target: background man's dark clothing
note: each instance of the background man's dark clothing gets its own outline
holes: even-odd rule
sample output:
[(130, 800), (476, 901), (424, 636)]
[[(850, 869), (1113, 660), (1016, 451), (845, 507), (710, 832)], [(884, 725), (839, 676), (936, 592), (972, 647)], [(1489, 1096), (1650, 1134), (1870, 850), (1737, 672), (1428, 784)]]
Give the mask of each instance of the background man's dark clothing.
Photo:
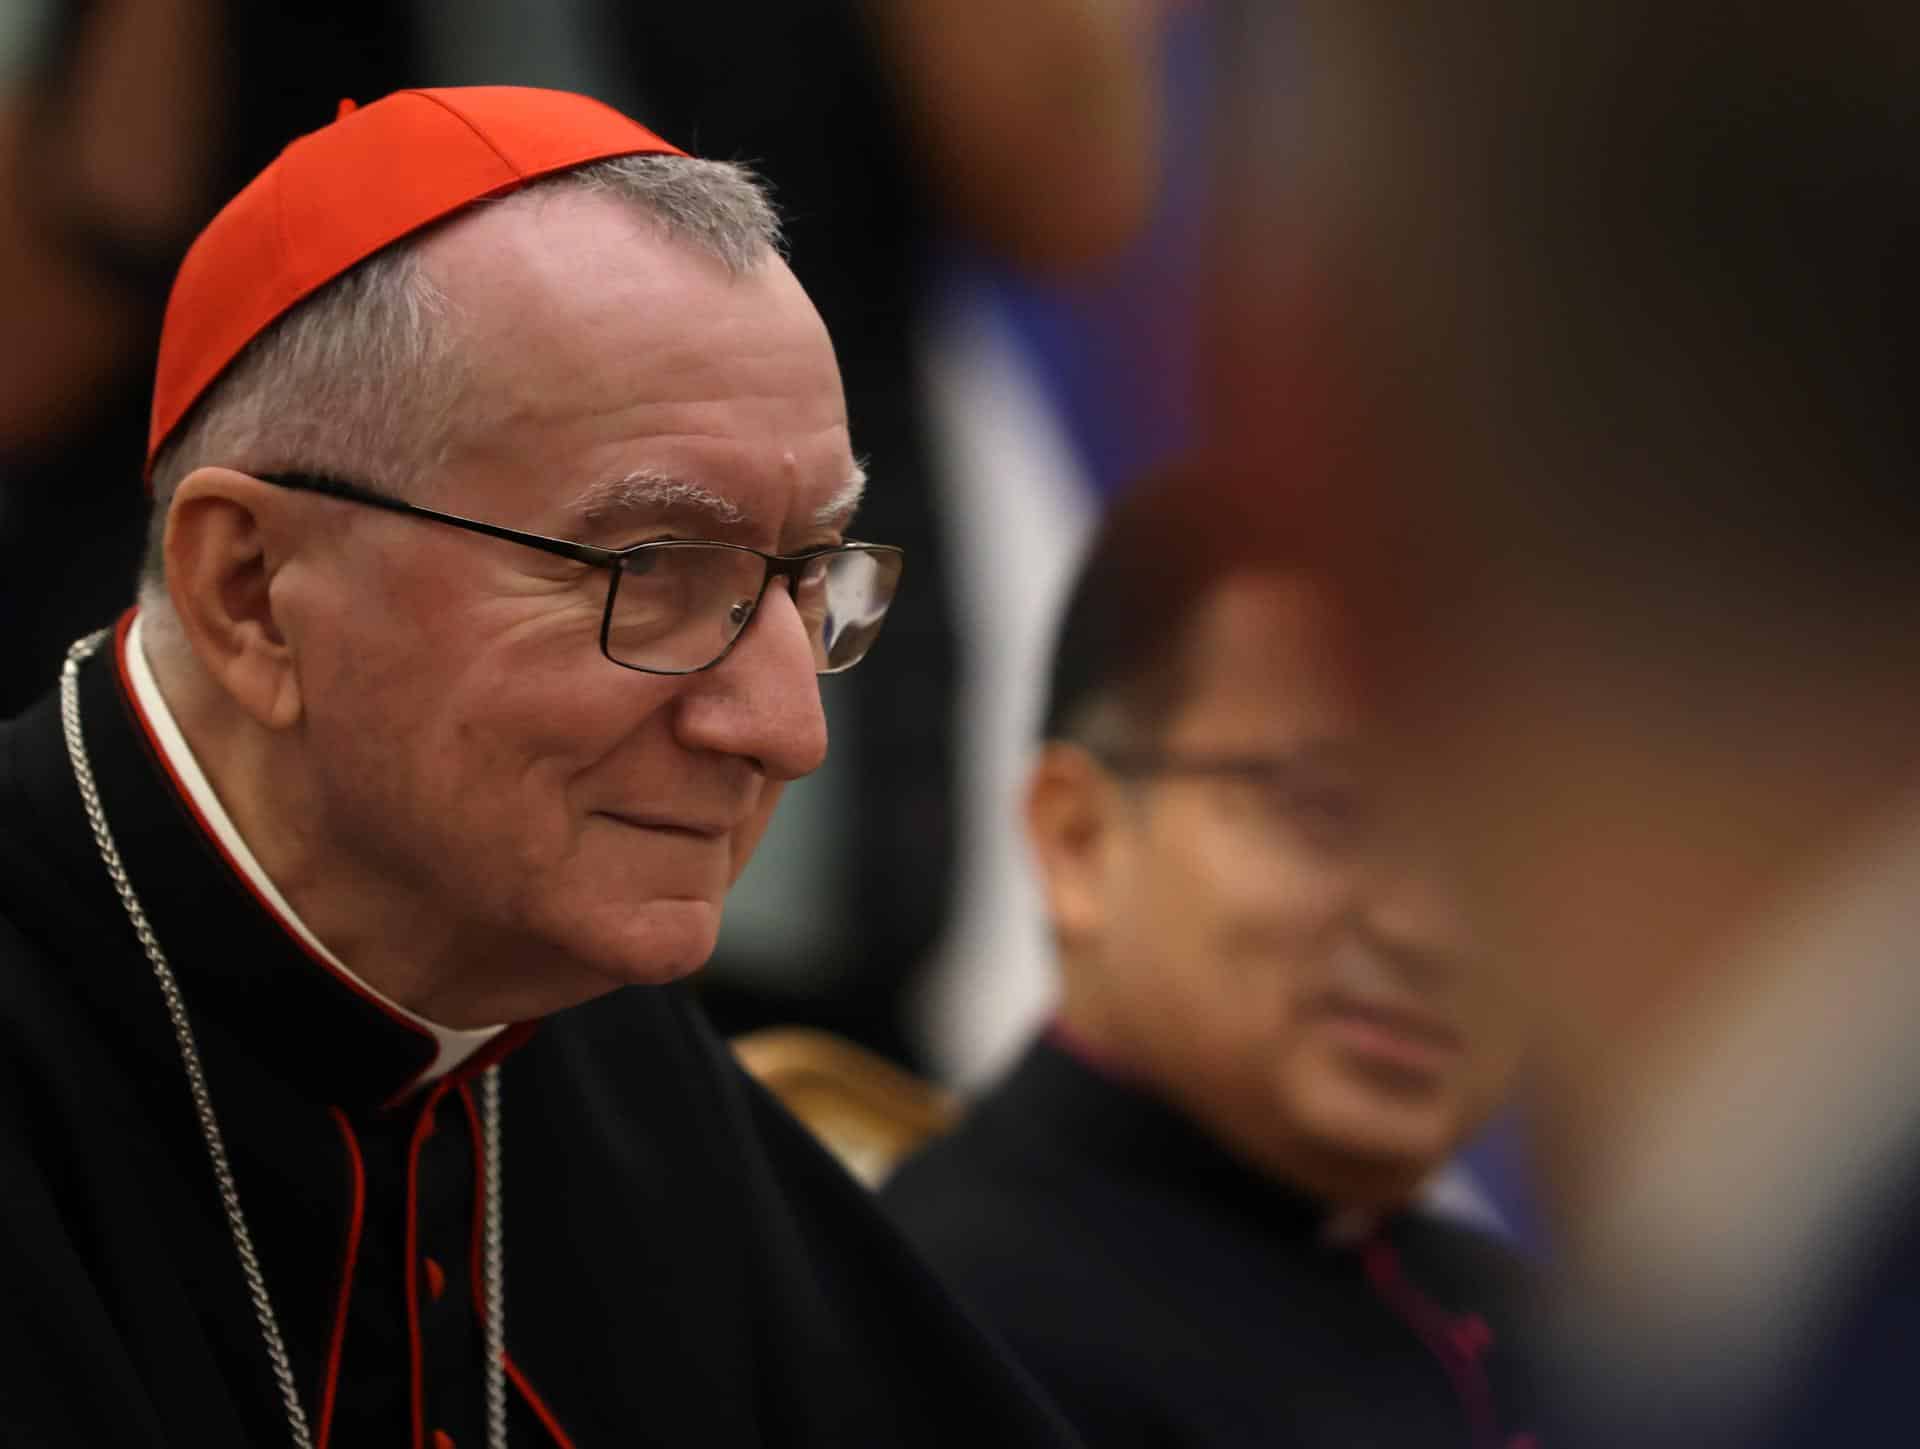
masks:
[(1244, 1168), (1179, 1114), (1042, 1041), (954, 1133), (905, 1165), (883, 1193), (888, 1209), (955, 1287), (1010, 1344), (1090, 1442), (1102, 1446), (1294, 1445), (1330, 1449), (1415, 1445), (1507, 1449), (1527, 1443), (1534, 1408), (1515, 1351), (1526, 1276), (1520, 1261), (1487, 1236), (1410, 1213), (1355, 1243), (1334, 1245), (1325, 1208)]
[[(502, 1037), (506, 1315), (512, 1443), (579, 1446), (1061, 1444), (1066, 1433), (1020, 1374), (966, 1319), (851, 1180), (736, 1067), (683, 990), (632, 988)], [(0, 1439), (31, 1446), (260, 1446), (288, 1442), (286, 1422), (236, 1259), (159, 990), (90, 837), (51, 697), (0, 730), (0, 1230)], [(120, 853), (181, 986), (308, 1417), (341, 1449), (484, 1443), (478, 1280), (478, 1061), (421, 1091), (406, 1091), (434, 1054), (431, 1040), (322, 968), (230, 869), (143, 733), (112, 648), (81, 671), (84, 734)]]

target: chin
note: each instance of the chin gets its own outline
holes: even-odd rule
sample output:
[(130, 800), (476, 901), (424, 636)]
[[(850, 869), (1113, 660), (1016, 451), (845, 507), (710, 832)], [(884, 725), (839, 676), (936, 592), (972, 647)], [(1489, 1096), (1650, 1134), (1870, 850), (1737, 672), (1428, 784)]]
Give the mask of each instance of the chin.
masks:
[(1358, 1164), (1369, 1164), (1388, 1174), (1420, 1178), (1440, 1164), (1457, 1147), (1461, 1134), (1458, 1116), (1442, 1102), (1411, 1103), (1349, 1088), (1324, 1094), (1305, 1115), (1304, 1127), (1327, 1151), (1352, 1158)]
[(604, 923), (588, 937), (570, 940), (568, 953), (608, 981), (610, 987), (629, 985), (663, 985), (689, 976), (705, 965), (715, 950), (721, 914), (718, 903), (704, 900), (672, 898), (645, 902)]

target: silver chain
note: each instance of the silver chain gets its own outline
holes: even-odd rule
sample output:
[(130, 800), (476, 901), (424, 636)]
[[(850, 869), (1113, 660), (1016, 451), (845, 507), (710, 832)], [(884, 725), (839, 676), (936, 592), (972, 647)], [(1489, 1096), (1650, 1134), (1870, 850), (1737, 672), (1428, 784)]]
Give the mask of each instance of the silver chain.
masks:
[(483, 1269), (485, 1304), (484, 1335), (486, 1362), (485, 1397), (489, 1449), (507, 1449), (504, 1320), (504, 1247), (499, 1067), (495, 1064), (485, 1072), (482, 1081), (483, 1113), (482, 1117), (485, 1164)]
[[(259, 1260), (240, 1203), (239, 1194), (180, 988), (133, 888), (109, 828), (80, 727), (78, 684), (80, 664), (98, 650), (111, 631), (103, 629), (74, 643), (67, 652), (61, 678), (62, 730), (75, 779), (99, 854), (154, 973), (170, 1019), (223, 1208), (296, 1449), (313, 1449), (313, 1440)], [(504, 1285), (503, 1228), (499, 1170), (501, 1149), (499, 1067), (494, 1065), (483, 1076), (484, 1209), (485, 1387), (489, 1449), (507, 1449), (504, 1356)]]

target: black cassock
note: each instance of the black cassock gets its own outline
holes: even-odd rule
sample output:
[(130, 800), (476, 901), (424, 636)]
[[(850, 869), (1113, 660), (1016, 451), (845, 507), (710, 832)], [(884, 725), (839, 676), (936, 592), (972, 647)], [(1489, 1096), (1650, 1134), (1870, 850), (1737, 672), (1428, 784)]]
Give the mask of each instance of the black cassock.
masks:
[(957, 1130), (906, 1164), (888, 1185), (882, 1199), (958, 1290), (1011, 1345), (1092, 1445), (1120, 1449), (1261, 1445), (1273, 1449), (1534, 1449), (1538, 1406), (1530, 1366), (1531, 1276), (1522, 1261), (1486, 1234), (1410, 1212), (1351, 1239), (1333, 1232), (1327, 1207), (1242, 1166), (1178, 1113), (1043, 1039)]
[[(1067, 1442), (1057, 1419), (826, 1154), (738, 1068), (683, 990), (630, 988), (500, 1038), (503, 1209), (510, 1443), (530, 1446), (1035, 1445)], [(270, 1446), (290, 1442), (287, 1420), (231, 1237), (160, 990), (100, 858), (70, 769), (55, 696), (0, 730), (0, 1444), (11, 1446)], [(482, 1449), (485, 1439), (480, 1277), (479, 1073), (485, 1059), (405, 1094), (434, 1054), (432, 1041), (322, 969), (230, 867), (145, 736), (111, 645), (80, 671), (85, 742), (125, 867), (180, 984), (297, 1387), (317, 1440), (342, 1449)]]

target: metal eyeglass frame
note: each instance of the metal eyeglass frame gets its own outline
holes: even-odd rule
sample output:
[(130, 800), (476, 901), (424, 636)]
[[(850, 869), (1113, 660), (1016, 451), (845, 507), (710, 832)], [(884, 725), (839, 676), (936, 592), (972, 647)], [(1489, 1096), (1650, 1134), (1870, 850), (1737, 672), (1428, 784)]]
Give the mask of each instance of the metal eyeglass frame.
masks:
[[(895, 546), (852, 541), (795, 555), (777, 555), (743, 545), (714, 540), (674, 539), (649, 541), (614, 550), (505, 527), (414, 504), (336, 477), (300, 472), (248, 474), (271, 485), (418, 517), (525, 546), (580, 563), (609, 570), (609, 586), (600, 629), (602, 656), (619, 667), (647, 674), (677, 676), (703, 672), (720, 664), (747, 630), (769, 583), (779, 577), (798, 583), (803, 568), (823, 556), (856, 552), (904, 559), (903, 550)], [(683, 669), (656, 669), (623, 661), (609, 652), (608, 638), (624, 560), (634, 555), (689, 545), (753, 554), (766, 566), (760, 587), (754, 596), (753, 611), (715, 657), (698, 667)], [(852, 668), (866, 656), (864, 650), (859, 657), (835, 669), (816, 670), (818, 674), (838, 674)]]

